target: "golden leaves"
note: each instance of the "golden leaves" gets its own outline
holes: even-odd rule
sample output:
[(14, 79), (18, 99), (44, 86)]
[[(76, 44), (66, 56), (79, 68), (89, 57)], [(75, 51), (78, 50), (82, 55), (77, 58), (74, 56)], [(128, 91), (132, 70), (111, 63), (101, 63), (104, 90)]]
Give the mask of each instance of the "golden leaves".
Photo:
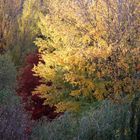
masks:
[(73, 96), (79, 96), (81, 94), (81, 90), (74, 90), (72, 91), (71, 91), (70, 95)]
[(57, 110), (55, 110), (59, 113), (60, 112), (70, 111), (73, 112), (77, 112), (79, 110), (80, 106), (80, 104), (76, 102), (66, 101), (68, 102), (61, 102), (57, 104), (56, 103)]
[[(138, 51), (132, 48), (127, 48), (123, 41), (119, 44), (115, 45), (112, 43), (110, 43), (108, 38), (110, 35), (108, 32), (106, 22), (104, 19), (108, 16), (107, 13), (107, 8), (101, 0), (95, 8), (89, 8), (87, 12), (90, 16), (83, 15), (83, 12), (78, 5), (71, 5), (71, 1), (67, 1), (68, 7), (63, 7), (60, 3), (57, 5), (59, 1), (56, 0), (51, 3), (52, 12), (46, 16), (41, 15), (40, 20), (39, 27), (44, 38), (43, 39), (37, 38), (35, 42), (39, 49), (40, 55), (42, 59), (38, 65), (33, 68), (33, 71), (41, 78), (43, 82), (51, 81), (53, 84), (53, 86), (49, 87), (42, 85), (37, 87), (36, 91), (40, 92), (41, 96), (46, 98), (45, 104), (55, 105), (58, 112), (69, 111), (77, 111), (80, 107), (79, 100), (85, 101), (89, 99), (96, 98), (97, 100), (101, 100), (109, 96), (113, 97), (118, 96), (123, 93), (126, 94), (134, 92), (134, 88), (138, 82), (137, 83), (137, 79), (133, 78), (135, 70), (137, 69), (133, 63), (135, 61), (140, 61), (138, 57)], [(62, 0), (64, 6), (65, 2)], [(114, 2), (111, 0), (112, 4)], [(56, 13), (59, 11), (61, 13)], [(93, 13), (96, 12), (96, 15)]]

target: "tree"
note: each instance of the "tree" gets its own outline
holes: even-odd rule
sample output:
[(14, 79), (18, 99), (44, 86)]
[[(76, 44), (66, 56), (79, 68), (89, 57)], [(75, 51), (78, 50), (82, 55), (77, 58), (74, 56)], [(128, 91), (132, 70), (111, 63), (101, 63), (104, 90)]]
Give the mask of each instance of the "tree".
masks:
[[(40, 77), (42, 82), (43, 83), (51, 82), (52, 86), (47, 86), (46, 84), (40, 84), (33, 93), (34, 94), (40, 93), (40, 97), (45, 98), (44, 104), (56, 105), (57, 109), (57, 112), (70, 111), (76, 111), (80, 108), (95, 101), (107, 98), (117, 101), (123, 100), (127, 95), (131, 96), (139, 90), (139, 78), (134, 77), (139, 73), (136, 69), (140, 62), (139, 55), (140, 49), (139, 51), (138, 42), (139, 38), (137, 30), (139, 20), (137, 17), (138, 8), (137, 7), (138, 2), (137, 0), (133, 2), (129, 1), (129, 6), (133, 7), (132, 11), (127, 11), (136, 18), (132, 20), (131, 24), (125, 19), (127, 15), (125, 11), (128, 5), (124, 1), (123, 5), (120, 1), (99, 1), (91, 1), (93, 2), (79, 0), (75, 1), (69, 0), (66, 2), (62, 0), (60, 1), (55, 0), (49, 4), (49, 11), (47, 15), (40, 14), (40, 21), (38, 25), (41, 31), (43, 38), (37, 38), (35, 42), (37, 46), (41, 57), (37, 66), (34, 66), (35, 75)], [(121, 32), (117, 32), (116, 27), (120, 27)], [(118, 37), (121, 33), (121, 38)], [(124, 12), (124, 15), (120, 14)], [(117, 38), (115, 35), (117, 33)]]
[(0, 52), (2, 53), (3, 51), (7, 51), (7, 49), (12, 49), (13, 47), (13, 43), (15, 40), (16, 31), (17, 25), (17, 18), (21, 11), (22, 5), (23, 0), (1, 0), (0, 3)]
[[(22, 9), (21, 12), (18, 17), (17, 22), (18, 23), (17, 27), (18, 27), (17, 31), (16, 43), (13, 44), (15, 45), (12, 51), (12, 54), (14, 62), (18, 65), (22, 65), (22, 62), (26, 59), (24, 59), (28, 54), (33, 52), (35, 50), (35, 46), (33, 42), (35, 39), (35, 37), (39, 35), (39, 30), (37, 26), (37, 22), (39, 18), (39, 12), (43, 11), (44, 8), (42, 7), (45, 7), (45, 3), (42, 3), (41, 0), (24, 0), (22, 5)], [(47, 9), (47, 6), (46, 7)]]

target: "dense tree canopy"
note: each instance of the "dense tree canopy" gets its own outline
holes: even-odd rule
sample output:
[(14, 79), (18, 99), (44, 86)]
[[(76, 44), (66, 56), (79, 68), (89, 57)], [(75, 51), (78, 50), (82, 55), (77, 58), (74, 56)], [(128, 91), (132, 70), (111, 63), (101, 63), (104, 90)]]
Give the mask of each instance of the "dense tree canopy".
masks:
[[(51, 81), (53, 86), (47, 86), (43, 84), (37, 87), (35, 93), (41, 93), (41, 97), (46, 98), (45, 104), (56, 105), (57, 107), (57, 111), (76, 110), (81, 106), (94, 101), (109, 98), (117, 100), (129, 94), (130, 96), (139, 90), (139, 79), (137, 76), (137, 68), (140, 62), (140, 50), (137, 43), (139, 39), (137, 28), (139, 22), (137, 17), (138, 11), (137, 5), (138, 1), (133, 2), (129, 1), (128, 2), (110, 1), (101, 0), (92, 2), (79, 0), (75, 1), (70, 0), (66, 2), (62, 0), (61, 2), (56, 0), (50, 3), (49, 8), (49, 13), (46, 15), (40, 14), (40, 21), (38, 25), (44, 38), (37, 38), (35, 42), (38, 47), (39, 52), (41, 56), (40, 63), (33, 69), (37, 76), (42, 78), (43, 83)], [(126, 18), (133, 18), (129, 16), (126, 10), (128, 7), (132, 10), (128, 12), (133, 15), (134, 20), (123, 20)], [(113, 7), (109, 7), (111, 3)], [(131, 27), (133, 23), (135, 25)], [(118, 27), (120, 31), (117, 31)]]

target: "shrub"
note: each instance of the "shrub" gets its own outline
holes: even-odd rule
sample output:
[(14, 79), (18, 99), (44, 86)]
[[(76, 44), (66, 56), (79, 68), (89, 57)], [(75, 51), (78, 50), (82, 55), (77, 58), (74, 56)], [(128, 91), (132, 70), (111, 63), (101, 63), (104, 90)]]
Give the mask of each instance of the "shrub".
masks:
[(27, 140), (29, 137), (29, 130), (27, 133), (27, 128), (31, 128), (30, 125), (30, 123), (26, 113), (25, 112), (22, 105), (20, 103), (18, 96), (16, 96), (15, 88), (16, 84), (16, 69), (10, 58), (8, 54), (4, 54), (6, 55), (0, 55), (0, 128), (0, 139), (3, 140), (15, 140), (13, 139), (20, 140)]
[(115, 104), (110, 101), (106, 100), (102, 102), (101, 106), (92, 109), (86, 112), (80, 117), (76, 117), (76, 115), (68, 113), (66, 113), (62, 116), (52, 122), (39, 122), (37, 126), (33, 129), (32, 139), (37, 140), (66, 140), (64, 139), (71, 140), (119, 140), (123, 138), (124, 139), (129, 139), (130, 133), (129, 133), (130, 109), (128, 104)]
[(19, 96), (20, 96), (22, 100), (26, 110), (28, 111), (31, 116), (32, 119), (35, 120), (39, 119), (43, 116), (47, 116), (47, 118), (51, 120), (55, 118), (58, 114), (53, 111), (55, 111), (55, 107), (51, 107), (48, 105), (43, 105), (45, 99), (40, 98), (38, 95), (32, 95), (32, 91), (38, 86), (41, 84), (40, 78), (38, 76), (34, 76), (34, 72), (32, 70), (33, 66), (38, 64), (39, 58), (38, 53), (36, 52), (33, 53), (27, 56), (26, 61), (24, 65), (20, 70), (19, 73), (20, 73), (18, 79), (18, 87), (17, 92)]
[(15, 88), (16, 84), (16, 69), (14, 65), (11, 60), (10, 56), (7, 54), (3, 55), (0, 55), (0, 103), (9, 101), (10, 102), (12, 95), (13, 97), (14, 92), (13, 92)]

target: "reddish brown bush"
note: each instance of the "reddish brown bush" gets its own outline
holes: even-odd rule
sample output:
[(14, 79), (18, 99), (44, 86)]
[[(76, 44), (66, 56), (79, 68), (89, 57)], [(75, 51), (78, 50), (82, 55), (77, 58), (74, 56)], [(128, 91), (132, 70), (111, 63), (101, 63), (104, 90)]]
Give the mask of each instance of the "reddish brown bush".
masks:
[[(37, 65), (39, 58), (38, 54), (36, 52), (27, 56), (26, 60), (25, 61), (24, 67), (23, 67), (19, 70), (18, 83), (18, 87), (17, 92), (19, 96), (20, 96), (22, 100), (26, 110), (30, 113), (31, 117), (31, 119), (35, 120), (39, 119), (43, 116), (47, 116), (48, 119), (51, 120), (55, 118), (58, 114), (53, 111), (55, 111), (55, 107), (51, 107), (48, 105), (43, 105), (44, 99), (42, 99), (36, 95), (32, 95), (32, 91), (39, 85), (41, 84), (40, 79), (39, 77), (34, 76), (34, 72), (32, 70), (33, 66), (36, 65)], [(50, 82), (49, 84), (51, 85)]]

